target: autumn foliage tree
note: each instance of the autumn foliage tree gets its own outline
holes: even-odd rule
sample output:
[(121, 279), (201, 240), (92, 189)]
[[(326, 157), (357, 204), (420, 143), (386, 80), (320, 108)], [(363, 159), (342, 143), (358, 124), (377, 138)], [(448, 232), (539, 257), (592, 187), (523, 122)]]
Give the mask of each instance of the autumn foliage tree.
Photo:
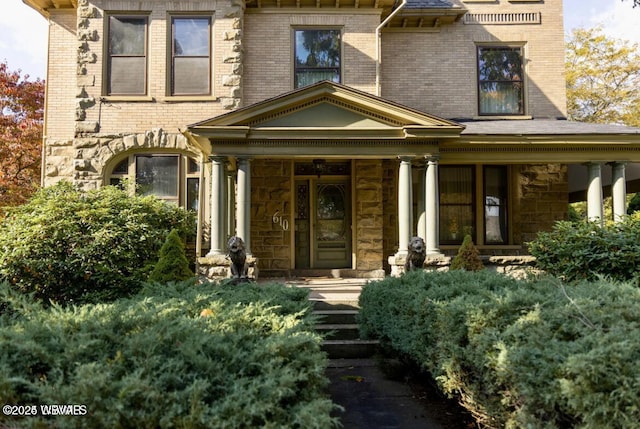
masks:
[(44, 81), (37, 79), (33, 81), (28, 80), (28, 74), (21, 78), (21, 71), (11, 71), (6, 62), (1, 62), (0, 67), (0, 218), (4, 207), (17, 205), (26, 201), (37, 188), (40, 182), (42, 129), (43, 125), (44, 87)]
[(568, 112), (570, 119), (585, 122), (620, 124), (631, 126), (640, 126), (640, 46), (627, 41), (610, 38), (604, 35), (600, 27), (589, 29), (574, 29), (567, 43), (566, 58)]

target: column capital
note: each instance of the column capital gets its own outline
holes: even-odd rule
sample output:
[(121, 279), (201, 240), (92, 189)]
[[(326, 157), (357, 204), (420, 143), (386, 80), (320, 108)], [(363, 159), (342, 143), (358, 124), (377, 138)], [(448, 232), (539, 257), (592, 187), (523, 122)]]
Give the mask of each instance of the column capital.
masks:
[(613, 167), (623, 167), (630, 163), (628, 162), (630, 161), (612, 161), (607, 163), (607, 165), (609, 165)]
[(228, 157), (227, 156), (217, 155), (209, 155), (208, 159), (213, 162), (220, 163), (224, 163), (228, 161)]
[(429, 154), (424, 156), (425, 161), (429, 163), (438, 163), (440, 159), (441, 158), (439, 154)]
[(406, 163), (411, 163), (415, 158), (415, 156), (409, 155), (398, 155), (397, 157), (401, 162)]

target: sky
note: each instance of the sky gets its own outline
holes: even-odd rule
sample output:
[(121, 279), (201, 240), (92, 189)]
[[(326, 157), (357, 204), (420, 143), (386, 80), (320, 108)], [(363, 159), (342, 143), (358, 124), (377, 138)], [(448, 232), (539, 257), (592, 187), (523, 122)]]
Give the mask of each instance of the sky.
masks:
[[(22, 76), (28, 74), (31, 80), (46, 78), (47, 46), (47, 33), (48, 21), (20, 0), (0, 0), (0, 62), (7, 61), (10, 70), (20, 69)], [(574, 28), (590, 28), (601, 25), (606, 35), (618, 39), (628, 40), (640, 43), (640, 7), (632, 8), (632, 0), (563, 0), (564, 10), (565, 33), (569, 33)]]

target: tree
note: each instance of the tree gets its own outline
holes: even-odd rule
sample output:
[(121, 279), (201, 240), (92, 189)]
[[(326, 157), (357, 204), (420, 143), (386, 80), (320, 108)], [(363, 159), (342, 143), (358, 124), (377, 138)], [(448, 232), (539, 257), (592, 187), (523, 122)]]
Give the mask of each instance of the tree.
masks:
[(28, 74), (21, 78), (20, 71), (10, 71), (7, 63), (3, 61), (0, 65), (0, 216), (2, 212), (2, 207), (13, 206), (23, 203), (34, 193), (40, 183), (41, 146), (44, 105), (44, 81), (38, 79), (34, 82), (28, 80)]
[(156, 282), (166, 282), (187, 280), (195, 276), (193, 272), (190, 268), (189, 262), (185, 254), (185, 249), (181, 239), (177, 230), (173, 229), (169, 234), (159, 252), (159, 259), (149, 277), (149, 281)]
[(484, 269), (484, 265), (480, 257), (478, 249), (475, 246), (470, 235), (466, 235), (461, 246), (458, 250), (456, 257), (454, 258), (450, 267), (450, 270), (455, 270), (478, 271)]
[(601, 26), (590, 29), (577, 29), (573, 31), (570, 39), (567, 43), (566, 56), (568, 111), (569, 119), (586, 122), (625, 124), (631, 126), (640, 126), (640, 46), (626, 41), (608, 38), (603, 34)]

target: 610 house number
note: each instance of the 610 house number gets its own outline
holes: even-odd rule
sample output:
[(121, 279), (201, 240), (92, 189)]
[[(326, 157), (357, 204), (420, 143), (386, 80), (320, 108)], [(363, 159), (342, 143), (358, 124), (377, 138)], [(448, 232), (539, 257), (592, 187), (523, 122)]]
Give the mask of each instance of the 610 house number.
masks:
[(278, 225), (285, 231), (289, 230), (289, 223), (287, 219), (283, 218), (282, 214), (281, 216), (279, 209), (273, 214), (272, 219), (273, 223)]

